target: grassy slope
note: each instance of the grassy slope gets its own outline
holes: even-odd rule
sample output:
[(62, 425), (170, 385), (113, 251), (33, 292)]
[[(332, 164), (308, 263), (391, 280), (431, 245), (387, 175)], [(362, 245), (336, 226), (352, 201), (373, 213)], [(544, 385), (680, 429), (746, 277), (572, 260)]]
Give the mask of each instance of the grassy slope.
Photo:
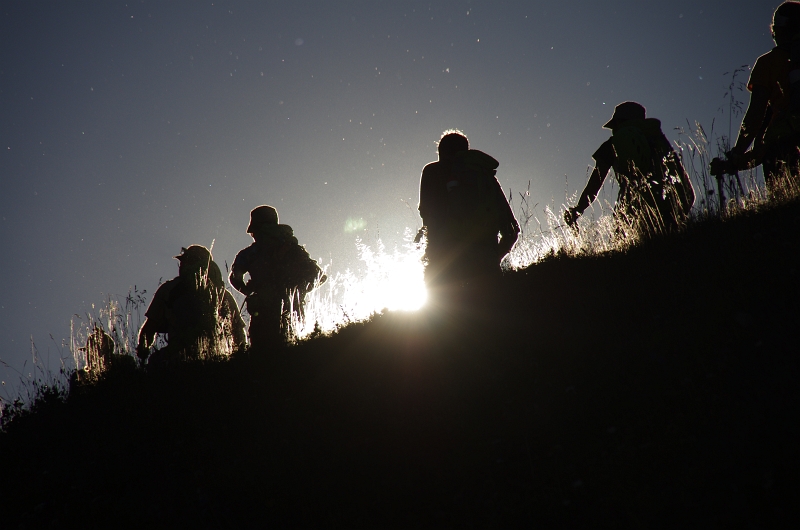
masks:
[(208, 527), (261, 527), (265, 522), (287, 525), (506, 527), (527, 522), (550, 526), (662, 527), (722, 524), (770, 527), (797, 513), (800, 440), (796, 330), (800, 320), (800, 204), (726, 221), (698, 224), (683, 236), (656, 241), (623, 254), (596, 258), (556, 258), (506, 277), (496, 298), (462, 313), (431, 310), (415, 314), (387, 314), (281, 353), (217, 364), (186, 366), (174, 374), (115, 374), (96, 388), (16, 422), (0, 439), (0, 511), (3, 522), (25, 522), (28, 527), (123, 522)]

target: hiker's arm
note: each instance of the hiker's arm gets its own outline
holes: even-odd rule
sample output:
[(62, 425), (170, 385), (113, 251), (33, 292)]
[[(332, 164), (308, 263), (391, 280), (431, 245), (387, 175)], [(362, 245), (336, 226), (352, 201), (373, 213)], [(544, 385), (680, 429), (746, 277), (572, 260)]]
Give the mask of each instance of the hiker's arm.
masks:
[(250, 295), (252, 291), (247, 286), (244, 280), (244, 275), (247, 271), (242, 267), (238, 266), (235, 261), (231, 268), (231, 271), (229, 275), (229, 282), (235, 289), (241, 293), (246, 295)]
[(762, 86), (757, 85), (752, 87), (752, 91), (749, 105), (742, 122), (736, 143), (728, 154), (729, 158), (733, 159), (743, 157), (754, 140), (758, 136), (763, 124), (769, 105), (769, 93), (767, 88)]
[(321, 285), (327, 280), (327, 276), (324, 275), (322, 270), (314, 259), (311, 258), (307, 250), (298, 244), (299, 253), (297, 262), (304, 272), (302, 276), (304, 281), (303, 289), (305, 293), (312, 291), (316, 286)]
[(176, 280), (169, 280), (163, 284), (157, 289), (149, 306), (145, 314), (145, 321), (139, 331), (137, 349), (137, 355), (142, 361), (146, 360), (154, 343), (154, 340), (157, 333), (165, 333), (168, 326), (166, 312), (167, 301), (170, 293), (176, 284)]
[(598, 164), (593, 170), (587, 183), (575, 207), (579, 213), (583, 213), (596, 198), (603, 184), (609, 169), (609, 167), (602, 167)]
[(419, 204), (418, 209), (424, 225), (429, 228), (439, 226), (442, 213), (444, 196), (443, 195), (444, 189), (442, 181), (442, 173), (444, 169), (440, 162), (434, 162), (424, 166), (420, 180)]
[(593, 170), (585, 187), (575, 207), (568, 209), (565, 213), (565, 218), (570, 226), (574, 224), (577, 220), (595, 199), (599, 192), (612, 165), (605, 162), (598, 162)]
[(137, 351), (137, 355), (143, 362), (147, 359), (154, 341), (155, 336), (157, 332), (157, 327), (153, 319), (146, 317), (145, 321), (140, 330), (138, 337)]
[(498, 252), (501, 260), (509, 253), (518, 239), (518, 236), (520, 231), (519, 226), (514, 218), (513, 224), (509, 223), (506, 227), (506, 229), (500, 231), (500, 240), (498, 244)]
[(500, 240), (498, 244), (498, 252), (501, 260), (510, 252), (517, 240), (520, 232), (520, 228), (508, 201), (503, 193), (502, 188), (498, 182), (496, 186), (496, 190), (498, 205), (500, 209), (503, 213), (501, 217), (503, 219), (500, 226)]

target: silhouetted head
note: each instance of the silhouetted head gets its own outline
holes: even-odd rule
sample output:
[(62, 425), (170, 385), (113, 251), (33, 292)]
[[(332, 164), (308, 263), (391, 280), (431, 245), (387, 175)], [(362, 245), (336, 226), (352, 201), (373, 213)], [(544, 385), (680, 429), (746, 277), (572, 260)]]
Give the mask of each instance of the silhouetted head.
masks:
[(114, 345), (113, 338), (101, 328), (95, 324), (92, 332), (87, 338), (85, 347), (80, 349), (82, 350), (96, 354), (100, 357), (103, 358), (109, 357), (114, 352)]
[(800, 33), (800, 2), (794, 1), (785, 1), (776, 10), (773, 17), (773, 22), (770, 29), (776, 45), (783, 47), (789, 45), (793, 37)]
[(250, 213), (250, 223), (246, 232), (252, 235), (256, 232), (263, 228), (278, 225), (279, 223), (279, 218), (277, 210), (273, 207), (268, 205), (262, 205), (253, 209)]
[(200, 263), (205, 262), (206, 264), (212, 260), (211, 252), (205, 247), (201, 245), (191, 245), (190, 247), (181, 247), (181, 253), (173, 257), (179, 261), (181, 265), (193, 263)]
[(644, 120), (646, 117), (646, 110), (642, 105), (636, 102), (629, 101), (621, 103), (616, 106), (612, 118), (602, 127), (608, 129), (613, 129), (627, 121), (634, 120)]
[(181, 254), (174, 257), (179, 261), (179, 276), (186, 278), (194, 277), (199, 273), (203, 275), (210, 283), (217, 287), (224, 287), (224, 283), (219, 268), (213, 260), (211, 253), (207, 248), (201, 245), (193, 245), (181, 249)]
[(449, 130), (444, 132), (438, 144), (439, 160), (451, 157), (461, 151), (465, 151), (469, 150), (469, 142), (466, 136), (461, 132), (457, 130)]
[(188, 247), (182, 247), (180, 254), (173, 257), (179, 261), (179, 275), (185, 275), (189, 270), (194, 271), (198, 269), (207, 269), (212, 259), (210, 251), (205, 247), (201, 245), (192, 245)]

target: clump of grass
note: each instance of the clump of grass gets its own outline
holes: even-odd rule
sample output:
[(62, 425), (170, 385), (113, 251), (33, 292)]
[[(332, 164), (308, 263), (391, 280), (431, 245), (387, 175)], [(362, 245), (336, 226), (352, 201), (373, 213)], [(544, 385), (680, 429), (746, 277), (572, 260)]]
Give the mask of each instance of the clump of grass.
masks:
[(537, 205), (531, 205), (530, 182), (528, 189), (515, 197), (509, 193), (509, 204), (516, 209), (518, 221), (520, 225), (520, 235), (516, 244), (504, 261), (503, 268), (510, 270), (519, 270), (554, 256), (581, 256), (596, 255), (625, 249), (637, 243), (642, 238), (634, 225), (629, 222), (622, 221), (614, 215), (614, 205), (604, 200), (596, 200), (585, 214), (580, 217), (575, 227), (570, 227), (564, 220), (564, 214), (567, 209), (566, 204), (574, 204), (577, 200), (577, 192), (565, 198), (565, 204), (558, 206), (551, 204), (544, 207), (544, 221), (533, 213)]
[(419, 298), (424, 296), (423, 268), (421, 260), (425, 249), (423, 244), (414, 242), (414, 231), (407, 228), (404, 235), (404, 245), (389, 251), (378, 237), (371, 245), (358, 238), (356, 244), (362, 266), (361, 270), (349, 270), (332, 273), (330, 263), (324, 265), (323, 269), (328, 278), (327, 282), (307, 295), (303, 319), (293, 312), (292, 326), (296, 337), (300, 338), (333, 332), (350, 323), (364, 321), (385, 308), (394, 309), (412, 309), (420, 303)]
[[(135, 365), (137, 361), (136, 352), (138, 341), (138, 332), (142, 323), (147, 291), (134, 286), (124, 298), (109, 295), (102, 307), (96, 308), (94, 303), (91, 308), (97, 312), (87, 312), (84, 316), (74, 315), (70, 322), (70, 349), (76, 375), (86, 381), (95, 380), (103, 375), (113, 364), (112, 358), (119, 365)], [(112, 342), (100, 352), (97, 337), (107, 337)], [(160, 345), (164, 345), (164, 338), (160, 337)]]
[(74, 370), (67, 365), (68, 358), (61, 354), (63, 348), (59, 348), (59, 365), (58, 370), (54, 370), (49, 363), (49, 354), (47, 359), (43, 359), (34, 342), (31, 340), (31, 371), (25, 376), (28, 361), (24, 363), (21, 372), (14, 369), (0, 359), (0, 363), (18, 374), (19, 378), (19, 385), (10, 385), (5, 381), (0, 382), (1, 393), (0, 398), (0, 431), (4, 431), (10, 423), (26, 416), (54, 408), (65, 401), (69, 395), (70, 389), (69, 381)]

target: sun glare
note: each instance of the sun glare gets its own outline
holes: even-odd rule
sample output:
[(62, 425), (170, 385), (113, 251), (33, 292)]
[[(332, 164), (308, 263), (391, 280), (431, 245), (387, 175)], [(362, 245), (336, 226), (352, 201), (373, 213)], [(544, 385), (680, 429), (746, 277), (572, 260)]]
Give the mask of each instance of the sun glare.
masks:
[(359, 243), (360, 258), (366, 265), (366, 271), (357, 291), (351, 293), (353, 305), (359, 304), (370, 308), (374, 311), (386, 308), (390, 310), (418, 310), (426, 302), (427, 294), (423, 279), (423, 267), (421, 261), (421, 253), (412, 248), (406, 249), (406, 252), (396, 250), (390, 254), (386, 252), (380, 241), (376, 252), (369, 247)]
[(411, 242), (413, 233), (407, 229), (405, 245), (389, 253), (379, 239), (373, 248), (359, 240), (356, 243), (361, 263), (359, 270), (331, 273), (332, 265), (326, 266), (327, 282), (308, 296), (305, 311), (305, 322), (297, 322), (299, 336), (309, 334), (317, 324), (322, 331), (330, 331), (343, 324), (367, 319), (373, 314), (384, 309), (406, 311), (419, 310), (427, 302), (427, 292), (424, 284), (422, 258), (424, 250)]

